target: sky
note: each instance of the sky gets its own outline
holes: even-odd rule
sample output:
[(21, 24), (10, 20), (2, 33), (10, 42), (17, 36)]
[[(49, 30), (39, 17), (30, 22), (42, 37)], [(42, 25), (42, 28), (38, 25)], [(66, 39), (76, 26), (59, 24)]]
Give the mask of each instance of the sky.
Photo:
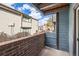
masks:
[(45, 22), (46, 24), (46, 22), (50, 17), (51, 16), (53, 15), (48, 15), (44, 16), (42, 13), (35, 9), (31, 3), (11, 3), (7, 4), (4, 4), (14, 9), (19, 11), (32, 17), (38, 20), (40, 21), (38, 21), (39, 25), (44, 25)]

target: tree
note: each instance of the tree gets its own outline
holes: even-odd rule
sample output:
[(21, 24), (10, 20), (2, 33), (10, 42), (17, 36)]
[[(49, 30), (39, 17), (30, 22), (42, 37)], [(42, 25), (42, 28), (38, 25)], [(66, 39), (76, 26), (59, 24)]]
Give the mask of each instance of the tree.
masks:
[(48, 20), (47, 21), (46, 27), (48, 28), (52, 28), (54, 25), (52, 19), (51, 18)]

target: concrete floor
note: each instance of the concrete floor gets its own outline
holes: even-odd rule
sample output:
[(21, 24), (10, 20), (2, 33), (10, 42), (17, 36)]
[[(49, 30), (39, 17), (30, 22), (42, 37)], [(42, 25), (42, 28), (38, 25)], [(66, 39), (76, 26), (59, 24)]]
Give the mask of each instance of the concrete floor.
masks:
[(41, 51), (40, 56), (69, 56), (69, 53), (64, 51), (53, 49), (55, 48), (46, 47)]

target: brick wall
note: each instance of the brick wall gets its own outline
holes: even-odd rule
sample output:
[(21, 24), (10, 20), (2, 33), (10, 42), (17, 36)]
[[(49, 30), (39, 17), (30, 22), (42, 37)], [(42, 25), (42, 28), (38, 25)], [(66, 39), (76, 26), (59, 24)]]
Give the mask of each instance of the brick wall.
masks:
[(40, 51), (43, 49), (44, 45), (44, 33), (41, 34), (32, 36), (20, 38), (18, 39), (8, 41), (0, 43), (0, 55), (3, 56), (34, 56), (35, 54), (35, 56), (39, 55)]

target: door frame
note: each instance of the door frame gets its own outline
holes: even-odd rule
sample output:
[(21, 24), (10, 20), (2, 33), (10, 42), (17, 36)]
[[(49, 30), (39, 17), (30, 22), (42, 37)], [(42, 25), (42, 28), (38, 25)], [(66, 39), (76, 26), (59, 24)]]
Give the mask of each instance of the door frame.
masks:
[(57, 12), (56, 15), (56, 37), (57, 35), (56, 40), (57, 49), (59, 49), (59, 12)]
[(77, 35), (76, 30), (77, 32), (77, 26), (76, 28), (77, 24), (77, 17), (76, 19), (77, 14), (76, 11), (79, 6), (79, 4), (76, 4), (73, 9), (74, 11), (74, 27), (73, 40), (73, 55), (76, 56), (77, 54), (77, 37), (76, 33)]

